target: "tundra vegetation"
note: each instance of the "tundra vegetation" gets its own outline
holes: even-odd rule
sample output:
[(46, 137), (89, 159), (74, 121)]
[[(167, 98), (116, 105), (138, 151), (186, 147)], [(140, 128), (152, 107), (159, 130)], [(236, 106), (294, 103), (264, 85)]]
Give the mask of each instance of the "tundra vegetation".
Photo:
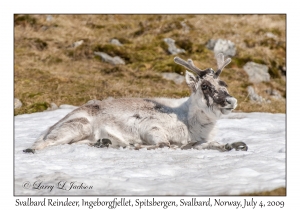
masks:
[[(185, 83), (179, 84), (163, 79), (160, 73), (165, 72), (175, 72), (183, 75), (186, 69), (174, 63), (174, 56), (168, 53), (168, 46), (163, 40), (169, 37), (174, 39), (177, 47), (186, 50), (179, 56), (185, 60), (191, 58), (197, 67), (215, 67), (214, 53), (205, 46), (210, 39), (227, 39), (233, 41), (236, 47), (236, 55), (232, 57), (232, 62), (226, 67), (228, 71), (222, 72), (222, 80), (228, 83), (228, 92), (238, 100), (238, 106), (235, 111), (251, 112), (255, 111), (277, 113), (285, 113), (286, 109), (285, 100), (276, 100), (270, 97), (265, 91), (270, 88), (275, 89), (285, 98), (286, 94), (286, 82), (281, 70), (286, 68), (286, 15), (187, 15), (51, 15), (52, 19), (45, 15), (14, 15), (14, 94), (23, 104), (21, 108), (15, 110), (15, 115), (46, 110), (53, 101), (56, 105), (67, 104), (79, 106), (92, 99), (102, 100), (108, 97), (165, 97), (176, 98), (187, 97), (190, 93)], [(256, 84), (249, 83), (248, 76), (242, 67), (249, 61), (264, 64), (268, 66), (271, 77), (270, 81)], [(118, 56), (125, 61), (126, 65), (113, 65), (102, 61), (100, 57), (93, 53), (100, 51), (104, 52), (112, 56)], [(272, 103), (251, 103), (246, 88), (250, 85), (254, 87), (256, 92), (263, 97), (269, 99)], [(118, 39), (122, 45), (111, 44), (111, 39)], [(82, 44), (76, 47), (73, 44), (82, 40)]]
[[(26, 15), (20, 14), (14, 16), (14, 97), (20, 99), (23, 105), (14, 111), (15, 115), (37, 112), (47, 110), (52, 102), (58, 105), (65, 104), (80, 106), (92, 99), (102, 100), (111, 97), (117, 98), (126, 97), (141, 97), (145, 98), (158, 97), (180, 98), (189, 96), (190, 92), (185, 83), (179, 84), (162, 78), (161, 72), (173, 72), (184, 75), (185, 70), (182, 66), (175, 64), (173, 60), (175, 56), (168, 53), (168, 46), (163, 40), (167, 38), (174, 38), (176, 46), (186, 51), (179, 56), (185, 60), (191, 58), (198, 67), (215, 67), (214, 52), (206, 47), (209, 40), (224, 39), (231, 40), (236, 45), (236, 55), (232, 57), (232, 62), (227, 66), (227, 70), (222, 73), (222, 80), (228, 84), (228, 92), (237, 99), (238, 105), (234, 112), (261, 112), (286, 113), (286, 100), (277, 100), (269, 96), (266, 90), (271, 88), (276, 90), (286, 99), (286, 82), (285, 78), (286, 64), (286, 15), (196, 15), (192, 14), (182, 15), (51, 15), (51, 19), (46, 15)], [(270, 81), (254, 84), (248, 81), (248, 76), (242, 67), (249, 61), (267, 65), (271, 77)], [(125, 65), (113, 65), (105, 62), (93, 53), (102, 51), (112, 56), (118, 56), (125, 61)], [(268, 99), (271, 103), (251, 103), (247, 91), (247, 86), (253, 86), (258, 94)], [(285, 195), (287, 191), (283, 188), (272, 192), (259, 192), (252, 195)], [(111, 39), (118, 39), (122, 45), (111, 44)], [(80, 45), (74, 45), (80, 41)]]

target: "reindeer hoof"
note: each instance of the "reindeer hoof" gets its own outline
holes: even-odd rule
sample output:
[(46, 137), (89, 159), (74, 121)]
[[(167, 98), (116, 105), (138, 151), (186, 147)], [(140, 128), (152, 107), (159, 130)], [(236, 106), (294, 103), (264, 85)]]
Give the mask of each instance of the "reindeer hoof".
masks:
[(111, 140), (105, 138), (101, 140), (100, 138), (93, 146), (97, 147), (98, 148), (109, 147), (109, 144), (112, 144)]
[(94, 144), (90, 144), (91, 146), (98, 147), (99, 148), (101, 144), (101, 139), (100, 139)]
[(100, 146), (105, 147), (109, 147), (109, 144), (112, 144), (111, 140), (107, 139), (102, 139), (102, 145)]
[(29, 148), (22, 151), (25, 153), (33, 153), (34, 155), (35, 151), (36, 150), (32, 149)]
[(248, 146), (243, 142), (235, 142), (231, 144), (231, 147), (235, 149), (237, 151), (247, 151), (248, 150)]
[(225, 146), (225, 149), (228, 151), (232, 150), (233, 147), (231, 146), (232, 145), (227, 143)]

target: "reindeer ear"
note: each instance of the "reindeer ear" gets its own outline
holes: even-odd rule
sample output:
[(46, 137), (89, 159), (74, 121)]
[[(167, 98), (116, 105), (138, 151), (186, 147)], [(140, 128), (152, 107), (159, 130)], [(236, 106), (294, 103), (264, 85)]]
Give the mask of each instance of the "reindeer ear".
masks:
[(188, 71), (187, 70), (185, 76), (187, 85), (188, 85), (193, 92), (195, 92), (197, 88), (196, 87), (198, 80), (199, 79), (195, 77), (194, 74), (193, 74)]

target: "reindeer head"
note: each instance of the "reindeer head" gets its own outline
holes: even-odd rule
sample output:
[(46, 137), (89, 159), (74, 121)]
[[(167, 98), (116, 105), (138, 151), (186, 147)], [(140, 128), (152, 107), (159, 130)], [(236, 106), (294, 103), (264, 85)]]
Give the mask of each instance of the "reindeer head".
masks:
[(217, 60), (218, 70), (215, 72), (211, 67), (205, 70), (201, 70), (194, 65), (193, 60), (189, 59), (186, 61), (178, 57), (175, 57), (174, 60), (176, 63), (181, 65), (195, 73), (195, 75), (187, 71), (186, 72), (186, 81), (188, 85), (192, 91), (191, 97), (200, 108), (209, 110), (215, 113), (219, 111), (223, 114), (229, 114), (232, 110), (236, 108), (237, 104), (237, 100), (229, 94), (226, 88), (227, 86), (225, 82), (219, 79), (219, 75), (220, 75), (224, 67), (230, 63), (232, 59), (228, 58), (224, 61), (224, 55), (221, 53), (217, 55)]

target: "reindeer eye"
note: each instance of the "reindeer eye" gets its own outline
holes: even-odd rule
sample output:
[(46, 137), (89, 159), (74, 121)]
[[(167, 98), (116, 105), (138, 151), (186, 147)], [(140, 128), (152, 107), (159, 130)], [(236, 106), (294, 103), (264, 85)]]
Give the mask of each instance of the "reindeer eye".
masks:
[(206, 90), (208, 86), (206, 85), (202, 85), (202, 90)]

